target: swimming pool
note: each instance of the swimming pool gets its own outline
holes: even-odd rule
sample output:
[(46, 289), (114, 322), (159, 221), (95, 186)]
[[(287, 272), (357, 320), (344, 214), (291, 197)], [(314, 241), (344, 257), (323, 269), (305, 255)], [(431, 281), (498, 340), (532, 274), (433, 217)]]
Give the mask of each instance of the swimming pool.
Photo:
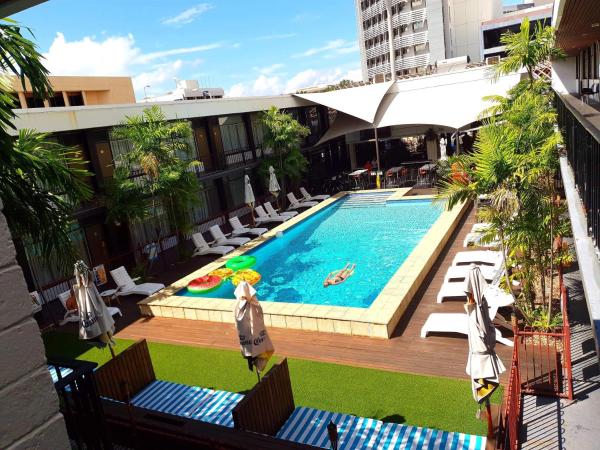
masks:
[[(253, 268), (262, 274), (262, 279), (256, 287), (259, 300), (263, 301), (368, 308), (376, 298), (390, 279), (442, 213), (443, 204), (432, 204), (431, 199), (386, 201), (391, 193), (372, 194), (349, 194), (338, 200), (285, 231), (281, 237), (272, 239), (246, 253), (257, 257), (257, 264)], [(340, 285), (323, 288), (323, 281), (330, 272), (341, 268), (348, 262), (357, 263), (354, 275)], [(219, 289), (207, 294), (191, 294), (185, 288), (175, 294), (184, 297), (233, 299), (233, 286), (227, 280)]]

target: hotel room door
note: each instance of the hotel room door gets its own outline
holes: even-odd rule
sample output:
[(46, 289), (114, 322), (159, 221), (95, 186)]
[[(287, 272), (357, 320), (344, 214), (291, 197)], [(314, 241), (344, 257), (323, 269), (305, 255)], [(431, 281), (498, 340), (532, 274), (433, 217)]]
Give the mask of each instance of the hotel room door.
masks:
[(204, 124), (201, 128), (194, 129), (195, 138), (198, 151), (198, 156), (199, 160), (204, 164), (204, 169), (208, 171), (213, 169), (213, 163), (206, 132)]

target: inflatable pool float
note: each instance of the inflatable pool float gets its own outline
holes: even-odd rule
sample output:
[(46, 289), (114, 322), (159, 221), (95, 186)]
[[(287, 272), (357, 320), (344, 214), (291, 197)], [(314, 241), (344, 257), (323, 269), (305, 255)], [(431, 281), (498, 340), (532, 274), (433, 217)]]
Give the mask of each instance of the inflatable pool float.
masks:
[(251, 269), (243, 269), (238, 271), (232, 276), (231, 281), (234, 286), (237, 286), (241, 281), (245, 281), (252, 285), (257, 284), (261, 279), (261, 275), (257, 272)]
[(216, 289), (223, 283), (223, 279), (221, 277), (214, 275), (208, 275), (194, 279), (190, 282), (187, 287), (188, 291), (195, 294), (201, 294), (210, 292)]
[(230, 269), (237, 272), (237, 271), (250, 268), (256, 264), (256, 257), (248, 255), (241, 255), (232, 258), (228, 260), (225, 266)]
[(233, 275), (234, 271), (232, 269), (228, 268), (219, 268), (209, 273), (209, 275), (212, 275), (217, 276), (225, 280), (229, 278)]

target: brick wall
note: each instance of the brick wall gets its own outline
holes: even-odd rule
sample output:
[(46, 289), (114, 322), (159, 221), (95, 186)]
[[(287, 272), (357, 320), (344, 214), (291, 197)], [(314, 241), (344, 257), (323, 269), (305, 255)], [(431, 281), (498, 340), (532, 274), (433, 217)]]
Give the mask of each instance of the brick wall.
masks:
[(0, 200), (0, 443), (0, 449), (27, 449), (32, 448), (57, 450), (70, 448), (63, 417), (58, 410), (58, 398), (47, 369), (41, 336), (35, 320), (31, 317), (32, 307), (22, 272), (15, 259), (15, 251)]

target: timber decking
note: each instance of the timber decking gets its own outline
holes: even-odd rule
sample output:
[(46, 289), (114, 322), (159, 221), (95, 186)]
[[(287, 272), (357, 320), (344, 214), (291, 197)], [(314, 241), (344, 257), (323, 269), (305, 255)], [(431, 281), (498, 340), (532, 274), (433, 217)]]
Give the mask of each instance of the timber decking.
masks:
[[(465, 369), (468, 347), (467, 337), (459, 335), (431, 335), (425, 339), (420, 338), (420, 329), (431, 312), (464, 312), (462, 301), (447, 301), (441, 304), (436, 303), (436, 295), (442, 283), (445, 272), (456, 252), (466, 250), (461, 246), (465, 236), (475, 221), (475, 215), (472, 209), (464, 218), (421, 286), (390, 339), (383, 339), (275, 328), (268, 328), (278, 356), (283, 356), (410, 373), (461, 378), (467, 378)], [(239, 340), (234, 326), (229, 324), (157, 317), (142, 317), (124, 328), (116, 336), (121, 338), (136, 339), (145, 338), (151, 341), (239, 350)], [(495, 349), (508, 368), (511, 357), (511, 348), (498, 344)], [(509, 330), (502, 329), (503, 336), (513, 337)]]

